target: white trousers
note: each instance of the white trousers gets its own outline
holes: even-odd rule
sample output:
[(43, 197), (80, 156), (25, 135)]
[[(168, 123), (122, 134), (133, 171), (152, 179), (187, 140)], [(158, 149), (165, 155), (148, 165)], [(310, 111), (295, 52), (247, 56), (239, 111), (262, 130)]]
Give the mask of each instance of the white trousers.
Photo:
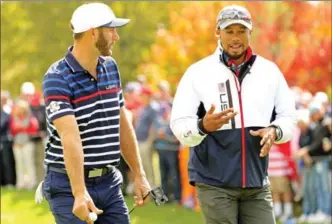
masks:
[[(33, 188), (36, 184), (36, 177), (35, 160), (34, 155), (35, 149), (35, 145), (33, 142), (29, 142), (23, 145), (14, 145), (13, 149), (15, 161), (16, 175), (17, 179), (16, 180), (16, 184), (17, 188)], [(28, 180), (25, 179), (26, 176)]]
[(147, 179), (151, 187), (154, 187), (155, 185), (155, 177), (153, 167), (153, 161), (152, 157), (153, 153), (152, 146), (152, 142), (149, 140), (148, 140), (144, 142), (139, 142), (138, 144), (143, 167), (146, 174)]

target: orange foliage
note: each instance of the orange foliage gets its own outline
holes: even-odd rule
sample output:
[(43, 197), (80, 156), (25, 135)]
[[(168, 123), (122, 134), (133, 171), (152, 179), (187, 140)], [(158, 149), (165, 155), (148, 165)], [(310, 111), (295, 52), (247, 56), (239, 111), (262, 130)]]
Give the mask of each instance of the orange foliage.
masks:
[(216, 22), (216, 17), (221, 8), (230, 4), (237, 4), (245, 6), (252, 13), (254, 28), (251, 40), (251, 44), (255, 52), (277, 63), (290, 85), (297, 85), (313, 92), (327, 89), (331, 82), (330, 78), (332, 69), (331, 60), (331, 2), (322, 2), (315, 7), (307, 2), (236, 2), (225, 2), (182, 2), (178, 8), (170, 10), (170, 28), (160, 28), (157, 33), (156, 43), (152, 46), (148, 60), (138, 68), (138, 72), (147, 74), (153, 84), (163, 79), (168, 79), (174, 88), (189, 65), (207, 56), (215, 51), (217, 42), (214, 34)]

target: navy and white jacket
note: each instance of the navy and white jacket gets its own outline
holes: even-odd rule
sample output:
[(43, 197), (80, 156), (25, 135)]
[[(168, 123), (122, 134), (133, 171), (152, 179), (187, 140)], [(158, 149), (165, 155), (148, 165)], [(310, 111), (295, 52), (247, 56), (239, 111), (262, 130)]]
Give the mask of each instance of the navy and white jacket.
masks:
[[(295, 116), (295, 104), (285, 79), (276, 64), (262, 57), (257, 55), (255, 60), (249, 72), (240, 83), (237, 77), (220, 59), (221, 52), (218, 47), (215, 53), (191, 65), (184, 74), (178, 86), (173, 105), (171, 117), (171, 128), (175, 135), (183, 145), (191, 147), (189, 163), (189, 171), (190, 183), (194, 185), (197, 182), (220, 187), (260, 188), (269, 185), (267, 172), (268, 162), (268, 156), (263, 158), (259, 157), (261, 147), (260, 142), (261, 138), (250, 135), (249, 130), (256, 130), (273, 124), (279, 126), (282, 132), (282, 137), (276, 143), (283, 143), (290, 140), (296, 123)], [(207, 112), (213, 103), (216, 107), (215, 114), (228, 108), (232, 108), (240, 113), (227, 124), (223, 125), (219, 130), (206, 135), (200, 135), (198, 125), (198, 111), (201, 104)], [(270, 121), (274, 110), (276, 115), (274, 121)]]

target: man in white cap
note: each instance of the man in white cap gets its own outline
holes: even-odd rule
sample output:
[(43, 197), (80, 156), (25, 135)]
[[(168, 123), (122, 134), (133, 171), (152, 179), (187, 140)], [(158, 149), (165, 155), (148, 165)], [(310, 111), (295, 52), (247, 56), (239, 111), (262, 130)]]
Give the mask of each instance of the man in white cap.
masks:
[(231, 5), (222, 9), (218, 16), (215, 33), (218, 40), (218, 45), (215, 53), (191, 65), (184, 74), (178, 86), (173, 103), (171, 122), (171, 128), (182, 144), (190, 147), (189, 171), (190, 183), (197, 187), (198, 197), (206, 224), (236, 223), (255, 224), (259, 223), (274, 224), (275, 220), (267, 171), (269, 150), (273, 143), (282, 143), (290, 140), (295, 126), (295, 103), (284, 77), (275, 63), (253, 53), (249, 43), (253, 27), (250, 13), (241, 6)]
[(100, 3), (89, 3), (78, 7), (72, 15), (71, 26), (74, 36), (74, 46), (70, 47), (64, 58), (51, 65), (43, 80), (43, 90), (46, 107), (49, 138), (46, 148), (45, 164), (47, 165), (47, 172), (43, 186), (43, 191), (57, 224), (69, 224), (92, 223), (96, 217), (93, 213), (98, 215), (98, 223), (129, 224), (128, 210), (121, 192), (122, 177), (117, 168), (119, 164), (121, 153), (132, 171), (135, 183), (136, 205), (139, 206), (143, 205), (144, 197), (150, 192), (150, 186), (146, 179), (139, 154), (135, 135), (133, 128), (125, 112), (118, 66), (112, 56), (112, 47), (119, 38), (116, 28), (126, 25), (130, 19), (116, 18), (113, 12), (107, 5)]
[(30, 104), (30, 102), (34, 95), (36, 91), (35, 90), (35, 85), (33, 83), (29, 82), (24, 82), (21, 86), (21, 98), (24, 100), (28, 101)]

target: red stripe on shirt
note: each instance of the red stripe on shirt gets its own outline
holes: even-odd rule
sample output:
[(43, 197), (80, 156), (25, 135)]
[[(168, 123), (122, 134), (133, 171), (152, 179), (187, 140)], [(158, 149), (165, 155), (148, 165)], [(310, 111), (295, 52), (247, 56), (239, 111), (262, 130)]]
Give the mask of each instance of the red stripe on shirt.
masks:
[(69, 101), (70, 100), (69, 97), (65, 96), (49, 96), (47, 97), (46, 97), (45, 101), (52, 100), (64, 99)]
[(119, 88), (115, 88), (113, 89), (105, 90), (96, 92), (90, 95), (78, 98), (78, 99), (71, 101), (76, 104), (77, 103), (90, 99), (99, 95), (105, 95), (103, 94), (118, 92), (119, 90)]

